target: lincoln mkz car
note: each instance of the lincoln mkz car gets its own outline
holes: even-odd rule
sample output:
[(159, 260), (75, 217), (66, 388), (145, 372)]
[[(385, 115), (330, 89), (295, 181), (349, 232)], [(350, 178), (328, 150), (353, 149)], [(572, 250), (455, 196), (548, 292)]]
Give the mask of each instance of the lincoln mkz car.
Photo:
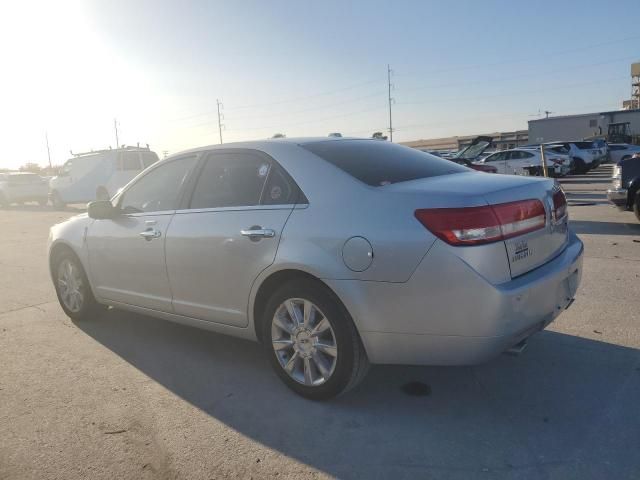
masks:
[(569, 228), (565, 195), (552, 179), (488, 175), (417, 150), (378, 140), (324, 138), (320, 139), (281, 139), (199, 148), (169, 157), (144, 170), (111, 200), (89, 203), (88, 212), (51, 227), (49, 246), (50, 271), (62, 309), (74, 320), (96, 319), (104, 308), (124, 309), (220, 333), (260, 341), (278, 376), (293, 390), (309, 399), (327, 399), (349, 390), (363, 378), (370, 364), (453, 365), (477, 364), (507, 350), (521, 347), (532, 334), (544, 328), (572, 303), (582, 275), (583, 244)]

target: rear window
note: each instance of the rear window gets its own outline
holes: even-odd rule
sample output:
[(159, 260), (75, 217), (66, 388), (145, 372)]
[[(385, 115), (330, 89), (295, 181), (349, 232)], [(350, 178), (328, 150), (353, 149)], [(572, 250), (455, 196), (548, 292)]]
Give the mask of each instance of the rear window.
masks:
[(371, 186), (382, 186), (395, 183), (455, 173), (469, 172), (468, 168), (418, 150), (379, 140), (339, 140), (335, 141), (326, 141), (304, 144), (302, 147), (342, 170), (362, 182)]
[(595, 148), (594, 147), (593, 142), (575, 142), (576, 147), (582, 150)]

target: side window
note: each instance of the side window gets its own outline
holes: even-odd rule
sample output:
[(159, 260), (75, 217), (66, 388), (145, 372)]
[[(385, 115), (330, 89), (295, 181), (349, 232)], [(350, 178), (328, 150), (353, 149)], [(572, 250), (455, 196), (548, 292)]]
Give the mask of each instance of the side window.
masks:
[(196, 163), (196, 156), (194, 155), (173, 160), (150, 171), (124, 192), (118, 202), (121, 209), (126, 213), (153, 212), (177, 209), (178, 197), (182, 186), (189, 173)]
[(503, 159), (504, 157), (504, 153), (500, 152), (501, 153), (497, 153), (486, 158), (485, 162), (490, 162), (499, 161)]
[(298, 200), (298, 195), (299, 191), (297, 186), (293, 181), (278, 165), (274, 165), (270, 170), (266, 185), (263, 191), (261, 204), (266, 205), (287, 205), (296, 203)]
[(200, 175), (191, 200), (190, 209), (250, 206), (259, 205), (265, 183), (272, 167), (270, 162), (258, 156), (239, 152), (240, 153), (213, 154), (208, 157)]
[(532, 153), (528, 152), (521, 152), (522, 156), (522, 158), (531, 158), (535, 156)]
[(126, 151), (120, 153), (119, 170), (128, 171), (133, 171), (141, 170), (140, 157), (138, 152), (130, 152)]

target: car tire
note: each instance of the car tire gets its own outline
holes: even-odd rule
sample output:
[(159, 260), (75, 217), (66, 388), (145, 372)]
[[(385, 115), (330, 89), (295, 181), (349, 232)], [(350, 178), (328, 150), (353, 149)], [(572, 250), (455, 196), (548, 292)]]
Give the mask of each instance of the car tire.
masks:
[(67, 316), (76, 321), (82, 321), (94, 318), (107, 308), (96, 301), (84, 269), (79, 259), (72, 251), (65, 249), (56, 254), (52, 261), (52, 274), (57, 297), (62, 308)]
[(575, 173), (580, 174), (584, 174), (588, 172), (588, 168), (585, 162), (581, 158), (575, 157), (574, 160), (574, 166)]
[(298, 279), (284, 284), (271, 295), (261, 318), (262, 341), (273, 368), (282, 381), (292, 390), (305, 398), (313, 400), (327, 400), (344, 393), (360, 383), (368, 371), (369, 363), (362, 343), (350, 315), (337, 297), (321, 282), (310, 279)]
[(51, 202), (54, 209), (59, 210), (63, 210), (66, 208), (66, 204), (62, 199), (60, 195), (57, 191), (53, 191), (51, 195)]
[(640, 190), (635, 191), (635, 198), (633, 204), (633, 211), (638, 221), (640, 222)]
[(39, 206), (43, 207), (47, 206), (48, 202), (48, 199), (39, 199), (38, 202)]

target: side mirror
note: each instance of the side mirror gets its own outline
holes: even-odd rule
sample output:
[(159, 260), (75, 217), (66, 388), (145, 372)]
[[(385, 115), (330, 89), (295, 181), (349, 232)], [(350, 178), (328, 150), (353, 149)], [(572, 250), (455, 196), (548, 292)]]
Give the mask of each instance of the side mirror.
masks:
[(117, 210), (110, 201), (93, 201), (88, 204), (88, 216), (93, 219), (111, 219), (115, 218), (118, 214)]

